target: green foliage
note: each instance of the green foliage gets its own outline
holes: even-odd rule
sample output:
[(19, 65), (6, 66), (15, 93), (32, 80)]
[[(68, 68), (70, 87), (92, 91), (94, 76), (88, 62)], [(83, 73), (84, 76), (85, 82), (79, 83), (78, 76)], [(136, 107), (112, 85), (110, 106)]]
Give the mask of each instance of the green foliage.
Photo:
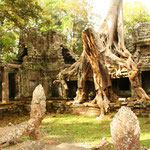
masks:
[(3, 60), (7, 62), (11, 62), (12, 60), (16, 59), (16, 54), (11, 52), (7, 52), (3, 54), (2, 59)]
[(2, 53), (3, 52), (4, 53), (10, 51), (11, 51), (11, 53), (16, 45), (16, 41), (15, 43), (16, 38), (15, 34), (12, 32), (4, 32), (2, 28), (0, 28), (2, 35), (0, 37), (0, 52)]
[(16, 57), (16, 52), (15, 52), (17, 47), (17, 43), (16, 38), (17, 40), (17, 34), (14, 32), (6, 31), (5, 27), (0, 27), (0, 51), (1, 59), (5, 61), (9, 62)]
[(38, 4), (37, 0), (0, 0), (0, 53), (3, 58), (3, 60), (9, 61), (14, 58), (17, 51), (17, 47), (19, 36), (19, 30), (22, 29), (33, 26), (35, 25), (37, 20), (41, 17), (41, 13), (42, 9)]
[(42, 30), (46, 30), (51, 29), (56, 30), (66, 35), (66, 44), (77, 53), (80, 54), (82, 51), (82, 44), (81, 35), (82, 31), (90, 25), (89, 21), (90, 15), (91, 5), (90, 7), (86, 0), (44, 0), (42, 4), (42, 7), (44, 11), (44, 15), (39, 24), (39, 26)]
[[(33, 18), (36, 22), (39, 17), (42, 10), (40, 6), (38, 4), (36, 0), (1, 0), (0, 3), (0, 22), (1, 26), (7, 26), (7, 28), (15, 28), (13, 27), (26, 28), (24, 27), (29, 26), (30, 22), (32, 25), (33, 21)], [(32, 20), (32, 24), (31, 22)]]
[[(80, 55), (82, 51), (83, 45), (81, 37), (82, 31), (88, 27), (92, 25), (91, 21), (94, 15), (91, 11), (91, 4), (89, 4), (87, 0), (0, 0), (0, 53), (3, 54), (16, 51), (17, 47), (17, 44), (19, 36), (19, 29), (23, 29), (34, 26), (38, 27), (43, 30), (50, 30), (52, 29), (57, 31), (66, 35), (66, 45), (76, 52), (76, 53)], [(148, 11), (141, 1), (135, 1), (133, 4), (128, 2), (124, 4), (124, 14), (125, 32), (125, 36), (131, 33), (135, 24), (141, 22), (145, 22), (150, 21), (150, 15)]]
[(134, 3), (126, 2), (123, 7), (124, 7), (124, 19), (125, 29), (125, 33), (126, 35), (130, 34), (133, 30), (134, 25), (141, 22), (146, 22), (150, 21), (150, 12), (149, 14), (148, 10), (145, 5), (143, 5), (141, 1), (134, 1)]
[[(60, 142), (77, 143), (84, 143), (84, 147), (86, 145), (92, 145), (93, 147), (99, 144), (100, 140), (104, 137), (106, 137), (111, 143), (110, 124), (111, 123), (113, 118), (109, 115), (103, 116), (105, 117), (101, 120), (96, 120), (95, 117), (89, 117), (74, 115), (66, 114), (62, 114), (56, 115), (48, 114), (42, 122), (41, 128), (42, 130), (43, 135), (51, 138), (55, 140)], [(141, 145), (150, 147), (149, 139), (150, 135), (150, 122), (148, 118), (139, 118), (141, 131), (141, 138), (140, 136)]]

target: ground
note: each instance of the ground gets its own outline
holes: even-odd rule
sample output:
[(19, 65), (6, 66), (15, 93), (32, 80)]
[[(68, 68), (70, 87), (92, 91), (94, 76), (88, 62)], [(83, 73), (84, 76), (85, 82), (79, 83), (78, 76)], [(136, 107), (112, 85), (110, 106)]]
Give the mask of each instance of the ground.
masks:
[[(107, 115), (101, 120), (96, 120), (95, 117), (88, 117), (75, 115), (65, 114), (50, 114), (48, 113), (42, 123), (41, 128), (42, 138), (48, 139), (52, 142), (57, 143), (62, 143), (60, 142), (67, 143), (72, 143), (72, 144), (80, 146), (89, 148), (94, 147), (98, 144), (103, 137), (106, 137), (110, 142), (111, 140), (110, 127), (110, 122), (112, 121), (114, 114), (108, 115)], [(141, 130), (141, 135), (140, 142), (141, 140), (141, 145), (144, 146), (150, 147), (150, 119), (148, 118), (139, 118)], [(0, 121), (0, 127), (4, 127), (11, 123), (16, 124), (29, 119), (29, 115), (25, 114), (22, 114), (18, 115), (1, 116)], [(29, 138), (27, 137), (22, 137), (23, 140), (27, 140)]]

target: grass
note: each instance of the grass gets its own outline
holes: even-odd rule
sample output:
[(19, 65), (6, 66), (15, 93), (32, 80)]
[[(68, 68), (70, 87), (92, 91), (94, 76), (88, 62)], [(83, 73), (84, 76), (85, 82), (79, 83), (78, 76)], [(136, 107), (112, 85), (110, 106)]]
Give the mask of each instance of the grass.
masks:
[(141, 145), (150, 147), (150, 119), (146, 118), (139, 118), (141, 131), (140, 142), (141, 140)]
[(51, 138), (60, 142), (77, 143), (86, 143), (89, 145), (94, 145), (99, 143), (101, 138), (106, 137), (110, 140), (111, 139), (110, 135), (109, 126), (109, 122), (112, 120), (108, 117), (110, 116), (105, 116), (105, 117), (102, 121), (98, 120), (97, 120), (93, 117), (88, 117), (73, 115), (66, 114), (62, 114), (60, 115), (54, 116), (48, 115), (43, 121), (41, 127), (44, 136), (47, 136)]
[[(46, 117), (43, 121), (41, 127), (44, 136), (47, 136), (55, 140), (60, 142), (77, 143), (85, 143), (88, 145), (94, 146), (98, 145), (98, 144), (103, 137), (106, 137), (110, 142), (111, 140), (110, 127), (110, 123), (113, 119), (108, 115), (107, 115), (102, 119), (104, 120), (96, 120), (95, 117), (89, 117), (74, 115), (67, 114), (53, 115), (50, 114), (46, 116)], [(141, 138), (140, 136), (141, 145), (150, 147), (150, 120), (147, 118), (139, 118), (141, 130)]]
[[(95, 117), (88, 117), (75, 115), (65, 114), (57, 114), (59, 115), (53, 114), (47, 114), (45, 118), (42, 122), (41, 127), (42, 134), (44, 137), (48, 137), (54, 141), (71, 143), (82, 146), (91, 147), (93, 147), (97, 145), (103, 137), (105, 137), (110, 141), (111, 141), (110, 128), (110, 123), (112, 120), (111, 116), (107, 115), (102, 119), (104, 120), (96, 120)], [(146, 146), (150, 147), (150, 120), (147, 118), (139, 118), (141, 130), (141, 136), (140, 140), (142, 146)], [(19, 117), (19, 119), (16, 117), (4, 117), (6, 118), (0, 120), (0, 127), (4, 127), (5, 126), (10, 122), (14, 124), (16, 124), (28, 119), (30, 118), (27, 116), (23, 116), (23, 115)], [(28, 138), (24, 137), (22, 139), (26, 140)]]

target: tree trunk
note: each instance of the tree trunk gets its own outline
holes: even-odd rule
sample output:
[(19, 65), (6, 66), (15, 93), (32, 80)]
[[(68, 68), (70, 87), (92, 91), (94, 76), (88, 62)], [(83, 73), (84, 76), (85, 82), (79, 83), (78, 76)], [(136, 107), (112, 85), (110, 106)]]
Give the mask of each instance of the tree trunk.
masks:
[(80, 59), (67, 70), (68, 72), (65, 71), (65, 76), (66, 76), (76, 69), (76, 73), (78, 74), (78, 84), (77, 95), (75, 99), (75, 103), (80, 103), (84, 101), (85, 97), (85, 83), (90, 72), (92, 72), (96, 91), (96, 96), (93, 102), (98, 104), (101, 109), (101, 115), (104, 115), (104, 111), (108, 111), (107, 110), (109, 106), (109, 100), (116, 94), (113, 94), (111, 81), (109, 73), (109, 66), (116, 68), (120, 68), (124, 67), (127, 69), (128, 75), (131, 85), (134, 89), (138, 101), (139, 100), (149, 100), (149, 97), (140, 85), (138, 77), (138, 71), (137, 66), (134, 61), (130, 52), (126, 48), (124, 43), (123, 26), (123, 4), (122, 0), (112, 0), (106, 17), (100, 27), (98, 33), (96, 33), (91, 29), (84, 30), (82, 34), (82, 38), (84, 43), (84, 49)]
[(131, 87), (132, 85), (135, 91), (136, 95), (136, 96), (138, 100), (148, 100), (150, 99), (149, 97), (143, 89), (140, 84), (138, 77), (138, 70), (137, 66), (132, 58), (132, 57), (131, 53), (127, 50), (124, 43), (123, 26), (123, 4), (122, 0), (112, 0), (111, 3), (108, 13), (104, 22), (100, 27), (99, 31), (100, 39), (105, 45), (102, 49), (105, 49), (105, 56), (106, 60), (105, 61), (111, 65), (118, 65), (122, 67), (122, 66), (126, 68), (128, 72), (128, 76), (131, 83)]
[[(99, 80), (102, 79), (102, 68), (100, 64), (108, 66), (107, 64), (111, 65), (115, 65), (119, 66), (124, 67), (128, 70), (128, 74), (131, 85), (134, 89), (138, 100), (148, 100), (149, 98), (148, 96), (140, 85), (138, 77), (138, 70), (136, 65), (132, 58), (132, 56), (128, 50), (126, 48), (124, 43), (123, 28), (123, 7), (122, 0), (112, 0), (111, 3), (107, 16), (103, 23), (100, 27), (99, 31), (96, 35), (92, 29), (88, 29), (83, 32), (82, 37), (83, 40), (86, 53), (88, 56), (94, 73), (95, 85), (97, 85), (98, 92), (96, 97), (98, 97), (97, 103), (98, 103), (102, 111), (102, 106), (106, 111), (107, 109), (107, 104), (103, 103), (103, 102), (107, 102), (106, 94), (102, 95), (103, 91), (103, 82)], [(103, 63), (99, 63), (102, 62), (103, 60)]]
[(76, 93), (76, 97), (74, 99), (74, 104), (77, 103), (79, 104), (80, 103), (84, 102), (87, 98), (87, 94), (85, 90), (86, 82), (86, 81), (89, 76), (89, 75), (91, 72), (92, 71), (90, 63), (85, 56), (85, 53), (82, 53), (80, 63), (80, 69), (78, 73), (78, 88)]

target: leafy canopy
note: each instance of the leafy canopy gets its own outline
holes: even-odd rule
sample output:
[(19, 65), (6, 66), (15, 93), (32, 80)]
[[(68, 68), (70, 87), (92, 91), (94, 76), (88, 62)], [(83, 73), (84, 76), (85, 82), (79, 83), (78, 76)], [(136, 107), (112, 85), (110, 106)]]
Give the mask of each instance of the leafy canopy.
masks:
[(37, 21), (40, 15), (40, 13), (42, 10), (42, 9), (38, 4), (36, 0), (0, 0), (0, 25), (2, 26), (13, 27), (11, 26), (15, 27), (24, 28), (30, 24), (32, 19), (32, 23), (34, 19), (36, 21)]
[(128, 2), (124, 3), (123, 9), (124, 7), (124, 18), (125, 30), (125, 34), (127, 34), (131, 33), (135, 24), (142, 22), (149, 22), (150, 20), (150, 14), (148, 10), (144, 4), (143, 5), (141, 1), (134, 1), (134, 3), (132, 3)]
[(43, 30), (53, 29), (66, 35), (66, 43), (70, 48), (75, 50), (78, 54), (80, 54), (82, 50), (82, 44), (81, 35), (82, 31), (90, 25), (89, 21), (91, 12), (90, 13), (91, 7), (88, 3), (87, 0), (45, 0), (41, 2), (44, 13), (43, 19), (40, 21), (39, 26), (39, 27)]
[[(66, 35), (66, 45), (73, 49), (76, 53), (81, 54), (82, 50), (82, 43), (81, 34), (83, 30), (92, 25), (91, 18), (96, 15), (92, 13), (91, 5), (89, 4), (87, 0), (0, 0), (0, 53), (6, 56), (10, 56), (8, 52), (15, 53), (19, 36), (19, 30), (34, 26), (38, 27), (43, 30), (55, 30)], [(125, 33), (127, 34), (131, 33), (135, 24), (141, 22), (145, 22), (150, 21), (150, 15), (148, 11), (141, 1), (136, 1), (133, 3), (126, 2), (124, 5), (124, 13)]]
[(37, 21), (41, 16), (40, 12), (42, 12), (42, 9), (38, 4), (36, 0), (0, 0), (0, 54), (3, 55), (4, 59), (8, 59), (6, 57), (11, 58), (9, 57), (13, 56), (17, 48), (17, 41), (19, 37), (19, 30), (22, 29), (35, 25)]

